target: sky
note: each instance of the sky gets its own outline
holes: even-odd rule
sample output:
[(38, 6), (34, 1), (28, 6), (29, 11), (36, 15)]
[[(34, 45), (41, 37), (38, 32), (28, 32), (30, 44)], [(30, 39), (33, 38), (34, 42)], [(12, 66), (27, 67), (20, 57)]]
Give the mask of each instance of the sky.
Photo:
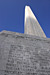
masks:
[(50, 0), (0, 0), (0, 31), (4, 30), (16, 32), (20, 33), (24, 33), (24, 20), (25, 12), (25, 8), (26, 4), (28, 6), (30, 6), (36, 17), (44, 32), (49, 39), (50, 37)]

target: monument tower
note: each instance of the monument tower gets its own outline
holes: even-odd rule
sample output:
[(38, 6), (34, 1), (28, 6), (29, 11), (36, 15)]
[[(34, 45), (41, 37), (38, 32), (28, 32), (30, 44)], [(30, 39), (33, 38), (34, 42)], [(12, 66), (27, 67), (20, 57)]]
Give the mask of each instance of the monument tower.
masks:
[(26, 5), (25, 10), (25, 28), (24, 33), (27, 34), (28, 34), (41, 37), (46, 37), (46, 36), (43, 31), (35, 16), (28, 5), (27, 7)]

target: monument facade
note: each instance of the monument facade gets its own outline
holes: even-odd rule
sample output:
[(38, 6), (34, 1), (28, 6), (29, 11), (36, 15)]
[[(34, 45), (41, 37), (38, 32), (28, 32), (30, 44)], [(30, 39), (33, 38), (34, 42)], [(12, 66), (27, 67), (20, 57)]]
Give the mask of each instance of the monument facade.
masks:
[(24, 29), (25, 34), (27, 34), (37, 36), (42, 37), (46, 37), (46, 36), (42, 29), (35, 16), (28, 5), (27, 7), (26, 5), (25, 10), (25, 28), (24, 26), (25, 31)]

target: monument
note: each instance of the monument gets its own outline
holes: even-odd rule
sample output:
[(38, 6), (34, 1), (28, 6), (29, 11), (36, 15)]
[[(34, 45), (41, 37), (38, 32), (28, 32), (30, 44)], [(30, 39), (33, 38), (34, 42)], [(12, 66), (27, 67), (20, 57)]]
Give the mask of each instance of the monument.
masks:
[[(4, 31), (0, 32), (0, 75), (50, 75), (50, 38), (46, 38), (45, 34), (44, 33), (40, 26), (39, 27), (37, 30), (36, 35), (35, 32), (32, 32), (32, 29), (26, 30), (26, 28), (25, 29), (25, 33), (27, 34), (15, 33), (17, 32)], [(39, 33), (37, 36), (38, 31), (38, 29), (41, 30), (41, 32), (40, 30), (41, 34)], [(30, 25), (29, 19), (28, 18), (28, 24), (29, 24), (28, 27)], [(39, 24), (38, 23), (36, 20), (37, 28)], [(25, 24), (27, 20), (25, 18)], [(29, 34), (29, 30), (31, 30), (31, 31)], [(26, 24), (27, 25), (26, 23), (25, 28), (26, 26), (27, 28)], [(34, 16), (33, 13), (32, 15)], [(36, 19), (35, 16), (34, 18)], [(32, 22), (31, 24), (33, 25)], [(40, 35), (43, 34), (45, 35)], [(34, 19), (33, 20), (34, 22)]]
[(28, 5), (27, 7), (26, 5), (25, 10), (25, 33), (31, 35), (42, 37), (46, 37), (46, 36), (43, 31), (35, 16)]

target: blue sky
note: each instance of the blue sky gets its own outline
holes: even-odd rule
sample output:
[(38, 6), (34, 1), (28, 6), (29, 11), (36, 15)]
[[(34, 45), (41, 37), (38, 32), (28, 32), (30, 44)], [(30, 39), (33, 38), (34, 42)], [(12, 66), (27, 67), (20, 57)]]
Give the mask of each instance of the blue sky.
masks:
[(24, 20), (25, 6), (28, 5), (29, 5), (34, 13), (41, 26), (45, 33), (48, 38), (50, 38), (50, 0), (0, 0), (0, 31), (5, 30), (17, 32), (24, 33)]

